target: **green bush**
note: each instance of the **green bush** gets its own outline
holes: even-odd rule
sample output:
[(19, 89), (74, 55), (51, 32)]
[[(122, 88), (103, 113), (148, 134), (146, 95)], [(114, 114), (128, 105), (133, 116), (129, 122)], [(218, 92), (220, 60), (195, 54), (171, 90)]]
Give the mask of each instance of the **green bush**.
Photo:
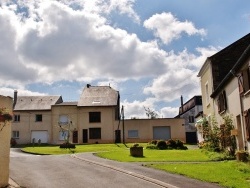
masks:
[(157, 145), (157, 140), (152, 140), (149, 144)]
[(168, 147), (166, 141), (162, 140), (159, 140), (157, 143), (157, 147), (161, 150), (169, 148)]

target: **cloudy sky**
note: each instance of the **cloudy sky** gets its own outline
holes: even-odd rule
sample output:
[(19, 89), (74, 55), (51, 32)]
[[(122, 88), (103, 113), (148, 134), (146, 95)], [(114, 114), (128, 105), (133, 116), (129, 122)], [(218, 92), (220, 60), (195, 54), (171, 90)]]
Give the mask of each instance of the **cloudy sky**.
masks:
[(122, 105), (124, 105), (126, 118), (137, 117), (146, 117), (144, 107), (149, 108), (156, 111), (160, 117), (173, 117), (177, 115), (180, 104), (180, 98), (182, 94), (185, 102), (195, 95), (200, 95), (200, 85), (197, 73), (207, 58), (250, 32), (250, 1), (242, 0), (184, 0), (71, 0), (0, 0), (0, 95), (13, 96), (13, 91), (17, 89), (19, 95), (62, 95), (64, 101), (77, 101), (83, 89), (87, 84), (104, 86), (109, 85), (120, 92)]

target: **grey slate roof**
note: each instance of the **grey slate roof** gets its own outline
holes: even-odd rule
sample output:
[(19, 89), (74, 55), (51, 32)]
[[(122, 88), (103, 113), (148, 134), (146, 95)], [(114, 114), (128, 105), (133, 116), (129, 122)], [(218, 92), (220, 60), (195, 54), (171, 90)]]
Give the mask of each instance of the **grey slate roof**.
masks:
[(63, 101), (61, 96), (18, 96), (17, 99), (17, 101), (15, 105), (14, 110), (49, 110), (51, 109), (51, 105), (58, 104), (58, 103), (62, 103)]
[(116, 106), (118, 103), (119, 96), (119, 92), (113, 89), (109, 86), (94, 86), (86, 85), (88, 86), (84, 88), (82, 93), (78, 102), (78, 106)]

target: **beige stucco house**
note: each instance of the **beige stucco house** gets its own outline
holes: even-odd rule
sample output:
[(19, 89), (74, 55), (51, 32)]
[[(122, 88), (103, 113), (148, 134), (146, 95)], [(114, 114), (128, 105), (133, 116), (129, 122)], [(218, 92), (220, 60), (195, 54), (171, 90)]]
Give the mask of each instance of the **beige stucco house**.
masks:
[[(0, 187), (5, 187), (8, 185), (9, 177), (9, 171), (10, 153), (10, 148), (11, 128), (11, 121), (0, 121)], [(8, 97), (0, 95), (0, 108), (1, 110), (4, 109), (4, 111), (12, 113), (12, 111), (13, 99), (10, 97)]]
[(52, 118), (51, 107), (54, 104), (63, 102), (61, 96), (17, 96), (17, 91), (15, 91), (14, 96), (14, 107), (13, 111), (14, 115), (12, 125), (12, 138), (15, 138), (18, 144), (25, 144), (35, 142), (36, 144), (39, 140), (42, 143), (51, 143), (52, 127), (53, 127), (51, 123)]
[(232, 116), (235, 129), (232, 133), (236, 136), (237, 145), (237, 149), (250, 151), (250, 114), (249, 116), (250, 108), (250, 60), (250, 34), (248, 34), (212, 56), (208, 58), (202, 67), (198, 75), (201, 79), (201, 84), (203, 107), (203, 113), (208, 117), (214, 116), (219, 125), (223, 124), (223, 116), (227, 114)]
[(164, 139), (166, 140), (170, 138), (179, 139), (185, 142), (186, 139), (185, 134), (184, 120), (180, 118), (141, 119), (132, 119), (122, 121), (120, 118), (120, 93), (109, 86), (92, 86), (88, 84), (83, 90), (79, 100), (75, 102), (64, 102), (60, 96), (38, 96), (34, 97), (30, 96), (19, 96), (15, 93), (14, 101), (15, 105), (14, 110), (14, 119), (12, 131), (12, 136), (16, 139), (18, 144), (23, 144), (40, 141), (42, 143), (61, 144), (67, 141), (78, 144), (87, 143), (112, 143), (124, 140), (127, 142), (147, 142), (153, 139)]

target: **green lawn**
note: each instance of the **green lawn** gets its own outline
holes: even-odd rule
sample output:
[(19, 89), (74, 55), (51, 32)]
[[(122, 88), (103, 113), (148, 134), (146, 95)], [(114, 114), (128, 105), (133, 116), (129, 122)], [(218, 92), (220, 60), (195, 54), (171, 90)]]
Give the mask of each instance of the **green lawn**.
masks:
[(126, 148), (127, 147), (122, 144), (117, 145), (115, 144), (88, 144), (84, 145), (76, 145), (76, 149), (70, 149), (72, 150), (66, 149), (62, 149), (58, 147), (60, 146), (34, 146), (36, 147), (31, 146), (22, 148), (23, 151), (37, 154), (49, 154), (53, 155), (64, 154), (74, 153), (93, 152), (112, 151), (121, 150)]
[(245, 163), (233, 161), (224, 161), (220, 162), (215, 162), (201, 163), (191, 164), (187, 163), (183, 164), (179, 163), (173, 164), (151, 164), (147, 166), (149, 166), (158, 169), (164, 170), (170, 172), (184, 175), (193, 178), (208, 182), (211, 182), (218, 183), (223, 186), (233, 188), (249, 188), (250, 186), (250, 165)]

